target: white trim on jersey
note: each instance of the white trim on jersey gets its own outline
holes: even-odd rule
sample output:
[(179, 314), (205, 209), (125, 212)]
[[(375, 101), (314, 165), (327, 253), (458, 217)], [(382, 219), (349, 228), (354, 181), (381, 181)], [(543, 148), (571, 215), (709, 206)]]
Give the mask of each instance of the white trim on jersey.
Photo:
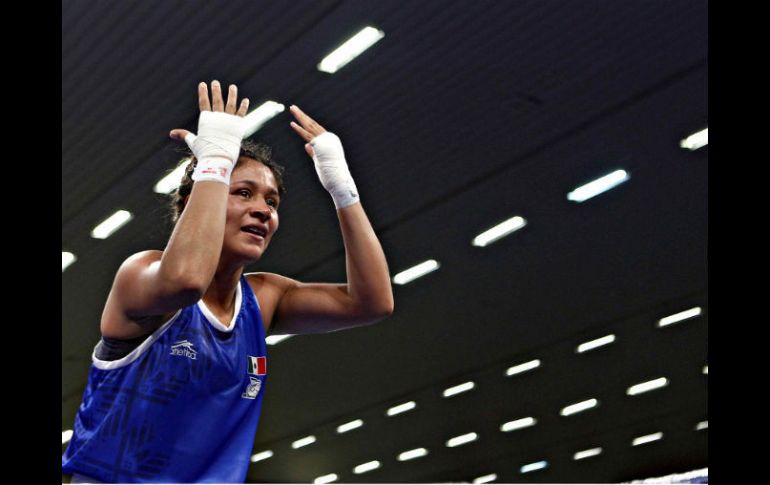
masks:
[(235, 298), (234, 311), (229, 327), (222, 324), (211, 311), (207, 308), (202, 299), (197, 302), (199, 308), (208, 322), (216, 329), (223, 332), (232, 332), (237, 321), (238, 314), (239, 314), (242, 302), (242, 293), (241, 282), (239, 281), (236, 288), (236, 294)]
[(120, 359), (112, 361), (107, 361), (101, 360), (96, 357), (96, 346), (92, 354), (92, 362), (95, 367), (102, 370), (111, 370), (123, 367), (133, 362), (140, 356), (166, 331), (182, 312), (181, 308), (165, 323), (157, 329), (145, 340), (137, 347), (124, 357)]

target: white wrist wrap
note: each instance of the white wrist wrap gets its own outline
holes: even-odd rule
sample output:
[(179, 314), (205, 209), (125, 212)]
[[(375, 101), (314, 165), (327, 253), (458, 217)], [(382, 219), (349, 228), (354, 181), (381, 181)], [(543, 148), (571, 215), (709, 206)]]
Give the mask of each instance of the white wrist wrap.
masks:
[(246, 127), (242, 117), (220, 112), (202, 111), (199, 118), (198, 135), (190, 133), (184, 138), (198, 161), (192, 177), (194, 181), (208, 180), (221, 182), (229, 185), (231, 173), (240, 152), (240, 146)]
[(336, 208), (340, 209), (351, 205), (359, 201), (358, 191), (348, 168), (341, 141), (336, 135), (330, 132), (325, 132), (310, 141), (313, 151), (313, 158), (316, 171), (322, 184), (332, 197)]
[(229, 186), (232, 170), (235, 164), (226, 158), (205, 158), (198, 160), (193, 172), (192, 177), (193, 181), (197, 182), (202, 181), (214, 181), (221, 182)]

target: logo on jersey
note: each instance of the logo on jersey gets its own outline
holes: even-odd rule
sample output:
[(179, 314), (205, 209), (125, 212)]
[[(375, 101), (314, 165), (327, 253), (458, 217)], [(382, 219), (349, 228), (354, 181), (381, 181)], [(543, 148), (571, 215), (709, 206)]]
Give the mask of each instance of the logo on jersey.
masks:
[(251, 375), (263, 376), (267, 374), (266, 367), (266, 357), (260, 357), (248, 356), (248, 369), (247, 373)]
[(177, 342), (171, 346), (171, 351), (170, 355), (173, 355), (186, 357), (192, 360), (196, 360), (197, 356), (197, 352), (194, 348), (193, 344), (187, 340), (183, 340)]
[(242, 398), (255, 399), (261, 387), (261, 381), (257, 378), (249, 376), (250, 382), (247, 386), (245, 391), (242, 395)]
[(252, 376), (265, 376), (267, 372), (267, 362), (266, 357), (247, 356), (247, 373), (250, 381), (246, 388), (245, 392), (242, 395), (243, 398), (252, 399), (256, 399), (261, 387), (261, 380)]

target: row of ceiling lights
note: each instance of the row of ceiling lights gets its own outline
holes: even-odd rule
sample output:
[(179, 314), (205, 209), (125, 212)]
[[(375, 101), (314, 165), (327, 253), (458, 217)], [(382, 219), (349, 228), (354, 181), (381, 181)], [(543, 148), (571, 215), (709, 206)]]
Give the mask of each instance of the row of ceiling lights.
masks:
[[(693, 307), (659, 319), (656, 323), (656, 328), (661, 328), (697, 317), (702, 315), (702, 307)], [(665, 387), (671, 382), (665, 377), (659, 377), (629, 386), (626, 390), (626, 395), (634, 396)], [(576, 353), (585, 353), (610, 344), (616, 341), (614, 333), (581, 343), (574, 348)], [(599, 403), (598, 399), (592, 398), (565, 406), (560, 410), (560, 415), (566, 417), (597, 407)], [(500, 432), (508, 432), (533, 426), (538, 423), (536, 418), (529, 416), (503, 423), (500, 427)], [(535, 359), (506, 368), (505, 376), (508, 377), (529, 371), (541, 366), (541, 359)], [(446, 389), (441, 393), (445, 399), (475, 389), (476, 385), (472, 380)], [(446, 447), (455, 447), (478, 440), (479, 436), (475, 431), (448, 439), (446, 443)], [(429, 452), (425, 447), (401, 452), (397, 457), (398, 462), (426, 456)], [(414, 400), (389, 408), (385, 414), (390, 417), (415, 409), (417, 405)], [(660, 440), (664, 437), (662, 431), (633, 438), (631, 445), (636, 446)], [(352, 469), (354, 474), (361, 474), (381, 467), (382, 463), (378, 459), (358, 465)], [(359, 418), (337, 426), (337, 433), (341, 434), (363, 426), (365, 422)], [(602, 452), (601, 446), (576, 452), (573, 456), (574, 461), (598, 455)], [(520, 466), (520, 473), (526, 473), (548, 467), (548, 462), (544, 460)], [(292, 442), (292, 449), (298, 449), (316, 442), (315, 435), (310, 435)], [(273, 450), (264, 450), (252, 456), (251, 461), (256, 462), (265, 460), (274, 456)], [(315, 483), (327, 483), (335, 481), (339, 478), (336, 474), (328, 474), (315, 479)], [(486, 483), (496, 479), (496, 473), (475, 478), (474, 483)], [(708, 429), (708, 421), (701, 421), (695, 425), (695, 431)], [(703, 375), (708, 375), (708, 365), (702, 368)]]
[[(318, 70), (332, 74), (336, 72), (385, 36), (383, 32), (371, 26), (367, 26), (330, 53), (317, 66)], [(567, 194), (568, 201), (583, 202), (628, 180), (630, 176), (625, 170), (616, 170), (571, 191)], [(472, 245), (483, 247), (525, 226), (527, 221), (519, 216), (515, 216), (483, 232), (473, 239)], [(259, 130), (266, 122), (285, 110), (284, 104), (273, 101), (266, 101), (247, 115), (245, 119), (248, 127), (245, 136), (249, 136)], [(117, 211), (96, 226), (91, 233), (91, 237), (104, 240), (133, 219), (133, 213), (122, 209)], [(440, 265), (434, 260), (429, 260), (397, 274), (392, 280), (397, 284), (404, 284), (437, 269)], [(179, 184), (186, 168), (186, 162), (181, 162), (177, 168), (153, 186), (155, 192), (168, 194), (174, 191)], [(695, 150), (708, 144), (708, 129), (705, 128), (681, 140), (680, 147), (690, 150)], [(62, 272), (77, 260), (76, 254), (68, 251), (62, 251)]]

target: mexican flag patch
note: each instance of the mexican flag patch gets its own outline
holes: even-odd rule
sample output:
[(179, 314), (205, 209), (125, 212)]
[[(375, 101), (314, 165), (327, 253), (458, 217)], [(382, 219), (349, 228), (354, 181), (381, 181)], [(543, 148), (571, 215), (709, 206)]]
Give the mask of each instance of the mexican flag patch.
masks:
[(266, 357), (260, 357), (248, 356), (248, 374), (262, 376), (266, 375)]

